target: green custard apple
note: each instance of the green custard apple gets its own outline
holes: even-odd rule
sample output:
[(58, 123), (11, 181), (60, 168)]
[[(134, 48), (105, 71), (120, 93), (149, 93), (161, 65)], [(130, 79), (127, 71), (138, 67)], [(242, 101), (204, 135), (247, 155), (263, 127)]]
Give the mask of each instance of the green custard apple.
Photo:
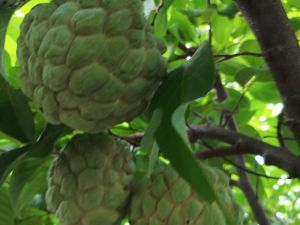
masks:
[[(133, 197), (130, 206), (129, 219), (130, 225), (227, 225), (223, 214), (216, 203), (209, 204), (202, 199), (196, 192), (192, 190), (191, 186), (182, 178), (178, 174), (171, 166), (163, 166), (155, 171), (150, 178), (145, 178), (142, 180), (138, 181), (133, 193)], [(227, 176), (220, 170), (213, 168), (207, 167), (207, 174), (219, 195), (225, 204), (235, 217), (235, 225), (242, 225), (242, 220), (243, 214), (241, 208), (235, 202), (232, 195)]]
[(132, 187), (133, 174), (135, 167), (129, 147), (126, 143), (104, 134), (90, 135), (91, 134), (76, 135), (62, 150), (58, 156), (53, 162), (49, 170), (48, 181), (48, 189), (46, 195), (46, 201), (48, 209), (56, 214), (60, 221), (61, 225), (115, 225), (119, 223), (125, 215)]
[(19, 80), (22, 91), (38, 105), (46, 119), (53, 124), (64, 124), (74, 129), (80, 129), (87, 132), (95, 133), (115, 125), (121, 122), (131, 120), (144, 111), (149, 101), (166, 73), (166, 65), (161, 55), (164, 50), (164, 45), (161, 40), (153, 36), (151, 28), (147, 23), (144, 14), (142, 0), (57, 0), (50, 3), (41, 4), (33, 8), (25, 17), (21, 26), (17, 54), (21, 69)]

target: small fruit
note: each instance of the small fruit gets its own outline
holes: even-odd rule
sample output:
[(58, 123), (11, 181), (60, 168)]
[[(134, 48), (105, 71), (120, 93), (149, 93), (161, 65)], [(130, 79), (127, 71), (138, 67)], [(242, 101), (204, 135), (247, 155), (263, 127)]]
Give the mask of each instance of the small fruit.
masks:
[(162, 41), (154, 37), (151, 30), (144, 17), (143, 5), (141, 0), (56, 0), (51, 3), (41, 4), (32, 9), (25, 17), (21, 27), (21, 32), (18, 41), (18, 57), (21, 68), (21, 73), (19, 80), (22, 91), (38, 105), (47, 120), (54, 125), (62, 123), (74, 129), (80, 129), (88, 132), (95, 133), (122, 122), (131, 120), (145, 110), (148, 103), (166, 72), (166, 67), (161, 54), (163, 50)]
[[(141, 181), (139, 181), (133, 193), (133, 198), (130, 205), (129, 221), (131, 225), (227, 225), (223, 214), (216, 203), (210, 204), (204, 201), (196, 192), (192, 190), (190, 185), (182, 178), (177, 173), (171, 166), (164, 166), (156, 170), (152, 175), (150, 179), (145, 178)], [(228, 208), (236, 218), (236, 225), (242, 225), (242, 212), (239, 206), (234, 202), (230, 187), (229, 186), (227, 177), (222, 171), (207, 167), (207, 173), (213, 184), (216, 190)]]
[(91, 135), (84, 134), (75, 136), (66, 146), (62, 151), (49, 169), (48, 186), (46, 197), (47, 206), (49, 210), (56, 213), (62, 225), (115, 225), (123, 218), (129, 198), (131, 189), (131, 182), (133, 177), (134, 165), (129, 149), (128, 145), (105, 134)]

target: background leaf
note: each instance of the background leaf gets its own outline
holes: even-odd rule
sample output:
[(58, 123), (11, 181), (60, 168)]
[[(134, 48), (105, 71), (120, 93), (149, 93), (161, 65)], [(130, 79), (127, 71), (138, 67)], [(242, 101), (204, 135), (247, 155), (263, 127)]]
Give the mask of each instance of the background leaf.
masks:
[(281, 99), (278, 91), (274, 82), (255, 82), (249, 89), (249, 91), (253, 97), (261, 101), (269, 103), (277, 103), (281, 101)]
[(3, 59), (4, 50), (3, 52), (4, 47), (4, 43), (7, 26), (8, 23), (11, 16), (13, 12), (13, 10), (12, 9), (0, 8), (0, 74), (4, 74)]
[(8, 192), (8, 188), (3, 186), (3, 187), (0, 188), (0, 225), (14, 225), (14, 213), (11, 200)]
[(28, 147), (24, 147), (19, 149), (13, 150), (0, 154), (0, 188), (1, 186), (5, 180), (5, 179), (13, 169), (16, 164), (18, 158), (28, 151)]
[(9, 135), (19, 140), (24, 143), (32, 141), (34, 137), (34, 127), (33, 116), (28, 104), (25, 98), (21, 92), (11, 87), (4, 79), (0, 77), (0, 110), (1, 114), (0, 121), (0, 130)]
[(0, 187), (8, 175), (14, 168), (17, 164), (19, 158), (23, 156), (26, 153), (28, 157), (39, 158), (44, 158), (48, 156), (53, 152), (54, 145), (58, 138), (63, 135), (70, 132), (70, 129), (62, 125), (58, 126), (48, 125), (37, 142), (30, 144), (21, 148), (5, 152), (0, 155)]
[(48, 169), (50, 162), (49, 158), (38, 158), (40, 159), (27, 157), (22, 162), (18, 164), (13, 173), (11, 177), (10, 186), (10, 194), (14, 207), (15, 211), (20, 215), (20, 210), (26, 206), (32, 199), (35, 195), (41, 191), (45, 190), (47, 186), (46, 178)]

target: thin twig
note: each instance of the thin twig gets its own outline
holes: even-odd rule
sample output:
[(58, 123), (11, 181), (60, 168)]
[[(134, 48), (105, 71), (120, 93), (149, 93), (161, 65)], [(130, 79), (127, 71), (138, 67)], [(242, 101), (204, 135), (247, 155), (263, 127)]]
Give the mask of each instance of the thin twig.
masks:
[[(282, 135), (281, 139), (284, 140), (296, 141), (298, 139), (291, 137), (283, 137)], [(264, 140), (266, 138), (278, 138), (278, 136), (272, 136), (268, 135), (270, 136), (263, 136)]]
[(164, 4), (164, 0), (161, 0), (159, 5), (155, 10), (156, 12), (153, 18), (151, 25), (154, 26), (156, 19), (161, 9), (163, 8)]
[(264, 55), (263, 53), (259, 53), (251, 52), (245, 51), (247, 52), (243, 52), (232, 54), (217, 54), (213, 56), (216, 58), (222, 58), (216, 62), (218, 63), (223, 62), (223, 61), (232, 59), (232, 58), (244, 56), (250, 56), (259, 57), (263, 57)]
[(235, 112), (238, 111), (239, 108), (245, 96), (245, 92), (243, 92), (240, 97), (236, 105), (235, 106), (232, 111), (228, 112), (227, 111), (227, 116), (225, 117), (227, 117), (224, 124), (221, 126), (225, 127), (227, 126)]
[[(208, 150), (203, 151), (199, 152), (196, 154), (197, 158), (202, 160), (206, 159), (219, 157), (223, 159), (231, 164), (237, 168), (241, 169), (250, 174), (270, 179), (274, 179), (278, 180), (283, 178), (280, 177), (268, 176), (268, 175), (260, 173), (258, 173), (249, 169), (244, 166), (241, 166), (237, 164), (231, 160), (226, 157), (227, 156), (232, 156), (248, 154), (251, 152), (242, 151), (238, 148), (230, 146), (231, 147), (226, 147), (215, 149), (213, 150), (209, 148)], [(287, 178), (290, 179), (292, 178)]]

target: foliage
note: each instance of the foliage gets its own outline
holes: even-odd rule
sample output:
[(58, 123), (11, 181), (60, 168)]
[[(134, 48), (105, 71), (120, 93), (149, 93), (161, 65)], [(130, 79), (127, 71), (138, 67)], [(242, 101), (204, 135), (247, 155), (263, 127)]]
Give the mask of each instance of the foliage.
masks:
[[(109, 132), (128, 140), (133, 143), (132, 137), (141, 133), (145, 134), (140, 146), (139, 140), (135, 149), (138, 168), (141, 176), (151, 174), (156, 165), (158, 155), (163, 160), (170, 160), (176, 169), (206, 201), (217, 201), (230, 224), (232, 217), (216, 194), (208, 180), (202, 175), (201, 164), (194, 158), (194, 153), (225, 146), (221, 141), (206, 139), (189, 145), (186, 132), (188, 125), (216, 124), (221, 125), (227, 124), (226, 118), (221, 116), (225, 110), (235, 119), (239, 132), (276, 146), (284, 145), (291, 154), (299, 155), (300, 151), (292, 133), (282, 120), (283, 105), (269, 69), (261, 54), (259, 45), (245, 20), (231, 0), (212, 0), (209, 6), (207, 1), (191, 0), (144, 0), (148, 23), (152, 25), (156, 35), (164, 39), (168, 49), (164, 56), (168, 63), (169, 74), (156, 93), (148, 109), (144, 114), (130, 122), (125, 122), (112, 128)], [(47, 170), (52, 158), (53, 147), (63, 146), (75, 132), (63, 126), (48, 125), (35, 104), (27, 99), (18, 89), (19, 63), (16, 58), (17, 39), (20, 32), (19, 27), (25, 14), (36, 4), (48, 2), (47, 0), (31, 0), (26, 5), (23, 0), (18, 4), (10, 6), (0, 5), (0, 72), (2, 76), (0, 80), (0, 185), (0, 225), (58, 225), (56, 216), (48, 213), (45, 206), (46, 178)], [(296, 179), (287, 179), (289, 175), (278, 167), (265, 165), (262, 157), (248, 154), (245, 158), (251, 184), (261, 201), (272, 224), (279, 225), (289, 224), (294, 225), (300, 224), (300, 202), (299, 198), (300, 184)], [(283, 5), (298, 38), (300, 40), (300, 2), (296, 0), (283, 0)], [(207, 163), (225, 170), (234, 184), (238, 179), (233, 157), (208, 159)], [(232, 186), (233, 194), (245, 211), (244, 224), (249, 225), (257, 224), (244, 194), (238, 186)], [(214, 85), (216, 75), (220, 76), (229, 97), (223, 102), (217, 101), (218, 97)]]

